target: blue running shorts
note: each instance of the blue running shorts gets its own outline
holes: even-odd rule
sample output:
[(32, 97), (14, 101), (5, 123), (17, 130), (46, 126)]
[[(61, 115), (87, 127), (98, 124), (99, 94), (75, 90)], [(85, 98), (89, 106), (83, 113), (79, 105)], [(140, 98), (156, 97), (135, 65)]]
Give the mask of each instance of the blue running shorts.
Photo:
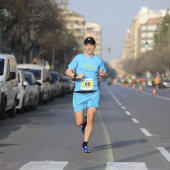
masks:
[(100, 93), (98, 89), (97, 91), (91, 92), (74, 92), (73, 95), (73, 104), (74, 112), (76, 112), (86, 109), (90, 107), (94, 107), (98, 109), (99, 105), (99, 103)]

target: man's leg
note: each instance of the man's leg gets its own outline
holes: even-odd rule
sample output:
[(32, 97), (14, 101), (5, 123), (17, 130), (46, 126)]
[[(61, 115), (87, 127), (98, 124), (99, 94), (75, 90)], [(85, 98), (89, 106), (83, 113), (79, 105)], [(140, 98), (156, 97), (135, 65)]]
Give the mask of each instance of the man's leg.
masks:
[(89, 107), (91, 108), (88, 108), (87, 113), (87, 123), (85, 128), (84, 141), (87, 142), (88, 142), (89, 139), (92, 133), (94, 124), (94, 119), (97, 109), (93, 107)]
[(82, 109), (81, 111), (75, 112), (75, 117), (76, 125), (80, 127), (83, 123), (84, 121), (84, 112)]

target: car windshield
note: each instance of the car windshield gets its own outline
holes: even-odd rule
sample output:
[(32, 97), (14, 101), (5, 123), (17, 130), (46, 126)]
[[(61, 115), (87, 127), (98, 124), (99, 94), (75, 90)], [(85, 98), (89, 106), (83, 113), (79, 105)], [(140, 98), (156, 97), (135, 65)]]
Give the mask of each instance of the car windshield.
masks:
[(51, 76), (54, 81), (58, 81), (58, 74), (52, 73), (50, 73)]
[(22, 68), (21, 70), (29, 71), (33, 73), (36, 78), (36, 80), (40, 80), (41, 78), (41, 70), (29, 69)]
[(31, 75), (24, 74), (26, 81), (30, 84), (28, 85), (33, 85), (33, 82), (31, 78)]
[(69, 78), (64, 78), (65, 82), (69, 82)]
[(3, 75), (4, 71), (4, 59), (0, 59), (0, 75)]

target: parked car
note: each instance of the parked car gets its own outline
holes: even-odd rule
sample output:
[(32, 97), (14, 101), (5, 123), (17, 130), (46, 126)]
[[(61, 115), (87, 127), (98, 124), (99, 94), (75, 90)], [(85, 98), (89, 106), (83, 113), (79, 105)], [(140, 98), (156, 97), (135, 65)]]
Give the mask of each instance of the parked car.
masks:
[(60, 81), (60, 74), (57, 72), (53, 71), (49, 71), (50, 76), (51, 75), (53, 82), (54, 80), (55, 91), (56, 97), (58, 97), (62, 95), (62, 85)]
[(49, 86), (50, 96), (51, 101), (52, 100), (54, 100), (56, 95), (55, 85), (51, 75), (48, 71)]
[(1, 103), (0, 118), (3, 119), (5, 118), (5, 114), (7, 110), (10, 117), (15, 117), (16, 113), (17, 97), (17, 95), (19, 91), (17, 75), (17, 63), (15, 57), (11, 55), (7, 54), (0, 54), (0, 73), (1, 91)]
[(30, 64), (19, 64), (18, 67), (18, 69), (22, 69), (23, 70), (32, 72), (35, 76), (37, 81), (41, 83), (40, 94), (39, 100), (40, 99), (39, 103), (42, 104), (44, 103), (42, 102), (44, 102), (48, 103), (50, 99), (50, 95), (49, 84), (48, 71), (44, 68), (46, 67), (42, 65)]
[(62, 91), (61, 95), (62, 97), (65, 96), (66, 92), (66, 81), (65, 83), (64, 78), (62, 74), (60, 72), (59, 75), (59, 80), (62, 86)]
[(67, 93), (69, 93), (73, 92), (74, 88), (74, 84), (75, 85), (73, 80), (69, 77), (67, 76), (63, 76), (63, 78), (65, 82), (65, 88)]
[(20, 70), (18, 70), (18, 83), (19, 89), (20, 89), (18, 94), (17, 95), (17, 102), (18, 104), (16, 108), (19, 112), (20, 113), (22, 114), (24, 112), (24, 108), (25, 108), (29, 107), (29, 103), (30, 93), (29, 85), (27, 81), (25, 79), (23, 72)]
[(23, 73), (26, 80), (29, 84), (30, 94), (29, 103), (29, 107), (30, 105), (31, 110), (36, 110), (38, 108), (39, 100), (39, 89), (40, 91), (39, 86), (42, 85), (38, 82), (37, 81), (33, 73), (32, 72), (24, 71)]

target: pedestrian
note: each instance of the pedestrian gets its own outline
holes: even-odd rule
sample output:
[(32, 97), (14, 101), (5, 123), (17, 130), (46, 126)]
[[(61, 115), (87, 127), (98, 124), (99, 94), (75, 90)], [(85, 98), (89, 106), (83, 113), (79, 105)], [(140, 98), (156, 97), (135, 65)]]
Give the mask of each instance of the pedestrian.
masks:
[(160, 82), (160, 80), (158, 76), (156, 76), (154, 80), (156, 88), (158, 89)]
[[(86, 153), (90, 153), (90, 149), (88, 147), (88, 142), (91, 136), (93, 130), (94, 122), (94, 118), (98, 108), (99, 108), (99, 103), (100, 93), (99, 89), (98, 76), (100, 76), (104, 78), (107, 78), (106, 68), (103, 59), (99, 56), (95, 55), (94, 53), (96, 46), (96, 42), (93, 37), (88, 37), (84, 40), (85, 52), (85, 53), (80, 54), (76, 55), (69, 65), (65, 72), (66, 75), (74, 79), (75, 81), (75, 86), (73, 94), (73, 105), (75, 116), (76, 125), (80, 127), (81, 127), (82, 133), (84, 133), (84, 140), (82, 144), (82, 152)], [(87, 110), (86, 116), (84, 118), (84, 111)]]

